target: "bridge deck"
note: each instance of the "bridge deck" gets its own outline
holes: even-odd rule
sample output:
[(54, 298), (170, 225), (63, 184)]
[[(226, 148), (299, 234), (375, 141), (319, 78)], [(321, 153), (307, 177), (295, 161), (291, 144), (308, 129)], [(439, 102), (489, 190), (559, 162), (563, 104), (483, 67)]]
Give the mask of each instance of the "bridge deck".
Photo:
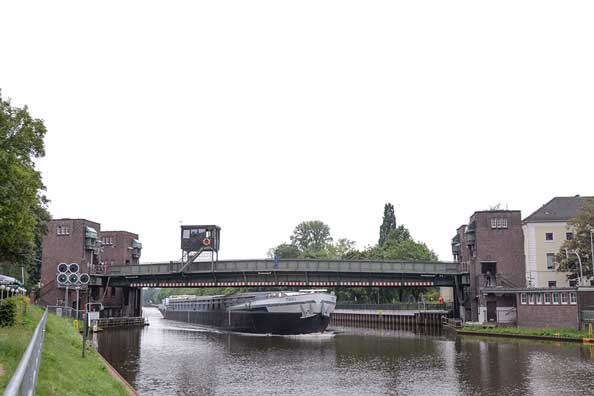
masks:
[(212, 262), (193, 262), (186, 267), (180, 262), (155, 263), (130, 266), (114, 266), (101, 273), (94, 273), (91, 284), (95, 286), (107, 285), (107, 277), (111, 286), (154, 287), (218, 287), (289, 286), (293, 287), (342, 286), (404, 287), (453, 286), (468, 275), (464, 272), (460, 272), (459, 264), (450, 262), (421, 262), (366, 260), (337, 260), (291, 259), (275, 261), (270, 259), (260, 260), (232, 260)]
[[(362, 260), (333, 260), (295, 259), (279, 260), (277, 265), (272, 259), (263, 259), (259, 260), (229, 260), (212, 262), (192, 262), (183, 272), (187, 274), (214, 272), (220, 273), (231, 272), (266, 272), (270, 271), (283, 272), (326, 272), (349, 273), (396, 273), (427, 274), (434, 275), (441, 274), (456, 275), (461, 274), (459, 264), (454, 262), (420, 262), (398, 261)], [(164, 263), (150, 263), (138, 265), (120, 266), (112, 266), (105, 275), (113, 276), (158, 275), (170, 274), (179, 272), (184, 264), (177, 262), (168, 262)]]

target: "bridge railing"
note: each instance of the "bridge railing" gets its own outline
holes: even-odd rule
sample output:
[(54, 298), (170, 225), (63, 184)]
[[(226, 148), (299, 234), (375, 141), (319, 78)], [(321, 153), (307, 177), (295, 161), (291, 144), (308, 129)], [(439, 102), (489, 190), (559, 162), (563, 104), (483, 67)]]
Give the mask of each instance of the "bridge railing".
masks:
[[(350, 260), (309, 260), (305, 259), (299, 260), (294, 259), (280, 260), (276, 263), (272, 260), (238, 260), (218, 261), (213, 264), (209, 262), (195, 262), (186, 267), (185, 273), (202, 273), (211, 272), (214, 268), (214, 272), (248, 272), (252, 271), (261, 272), (277, 271), (282, 272), (322, 272), (405, 273), (428, 274), (455, 274), (460, 273), (459, 263), (451, 262), (418, 262), (396, 261)], [(167, 263), (159, 263), (123, 266), (113, 266), (104, 272), (107, 276), (126, 276), (177, 273), (182, 269), (182, 263), (176, 262)]]
[(45, 326), (48, 314), (48, 310), (46, 309), (34, 331), (33, 335), (15, 371), (3, 393), (4, 396), (31, 395), (35, 395), (35, 390), (40, 363), (45, 330)]
[(417, 311), (434, 310), (448, 311), (452, 309), (452, 304), (448, 303), (441, 304), (435, 303), (429, 303), (415, 302), (413, 303), (405, 303), (383, 304), (337, 304), (335, 309), (350, 310), (368, 310), (379, 311), (377, 310), (386, 311), (404, 311), (413, 310)]

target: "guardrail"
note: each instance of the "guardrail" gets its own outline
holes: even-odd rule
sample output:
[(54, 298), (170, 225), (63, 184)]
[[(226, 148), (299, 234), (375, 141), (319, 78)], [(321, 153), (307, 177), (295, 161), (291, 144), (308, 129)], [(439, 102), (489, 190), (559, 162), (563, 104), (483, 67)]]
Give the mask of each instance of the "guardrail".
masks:
[(47, 306), (46, 308), (52, 313), (56, 314), (57, 316), (64, 317), (69, 317), (73, 319), (75, 319), (82, 320), (83, 318), (84, 311), (82, 310), (77, 310), (73, 308), (61, 306)]
[(36, 328), (19, 364), (5, 390), (3, 396), (31, 395), (35, 395), (35, 390), (40, 361), (45, 330), (45, 326), (48, 314), (47, 307), (42, 317)]
[(385, 304), (340, 304), (336, 305), (335, 309), (360, 310), (367, 310), (398, 311), (403, 311), (412, 310), (416, 311), (435, 310), (440, 310), (447, 311), (452, 309), (452, 304), (422, 303), (418, 303), (407, 303)]

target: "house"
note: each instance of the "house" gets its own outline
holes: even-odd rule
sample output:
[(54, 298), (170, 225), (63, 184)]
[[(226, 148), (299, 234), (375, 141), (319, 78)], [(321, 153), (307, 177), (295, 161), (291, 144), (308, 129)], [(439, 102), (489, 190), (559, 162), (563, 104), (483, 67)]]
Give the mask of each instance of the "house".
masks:
[(566, 240), (573, 238), (573, 231), (568, 225), (568, 221), (577, 215), (586, 199), (594, 197), (582, 197), (578, 195), (572, 197), (555, 197), (522, 221), (522, 225), (524, 236), (524, 252), (526, 259), (526, 283), (528, 287), (541, 288), (566, 287), (575, 286), (574, 282), (569, 282), (565, 272), (558, 272), (554, 257)]

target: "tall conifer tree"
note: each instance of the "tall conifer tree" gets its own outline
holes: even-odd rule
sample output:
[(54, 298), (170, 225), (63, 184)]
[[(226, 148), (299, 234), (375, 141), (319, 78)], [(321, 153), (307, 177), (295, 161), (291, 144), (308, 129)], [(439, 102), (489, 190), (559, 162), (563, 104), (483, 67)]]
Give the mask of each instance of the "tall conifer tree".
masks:
[(396, 229), (396, 219), (394, 210), (394, 206), (390, 203), (386, 203), (384, 207), (383, 221), (380, 227), (380, 232), (378, 244), (380, 246), (382, 246), (388, 238), (391, 231)]

